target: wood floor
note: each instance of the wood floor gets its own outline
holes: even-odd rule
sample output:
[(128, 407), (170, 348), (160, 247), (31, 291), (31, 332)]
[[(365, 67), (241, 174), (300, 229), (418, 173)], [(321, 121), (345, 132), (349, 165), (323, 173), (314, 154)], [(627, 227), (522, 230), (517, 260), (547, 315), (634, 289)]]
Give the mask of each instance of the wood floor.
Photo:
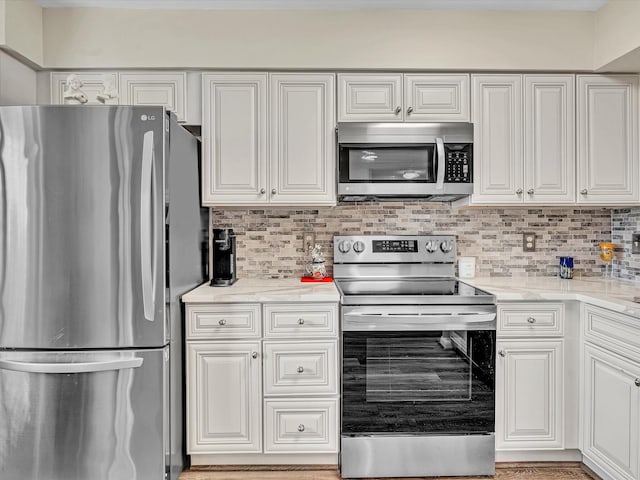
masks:
[[(492, 477), (446, 477), (446, 480), (488, 480), (492, 478), (498, 480), (600, 480), (597, 476), (579, 463), (553, 463), (538, 462), (534, 463), (505, 463), (496, 465), (496, 475)], [(306, 468), (294, 471), (275, 470), (247, 470), (241, 471), (237, 470), (211, 471), (203, 467), (197, 467), (182, 474), (179, 480), (340, 480), (339, 472), (335, 469), (315, 470)], [(437, 477), (421, 477), (420, 480), (433, 479)], [(413, 480), (404, 478), (401, 480)]]

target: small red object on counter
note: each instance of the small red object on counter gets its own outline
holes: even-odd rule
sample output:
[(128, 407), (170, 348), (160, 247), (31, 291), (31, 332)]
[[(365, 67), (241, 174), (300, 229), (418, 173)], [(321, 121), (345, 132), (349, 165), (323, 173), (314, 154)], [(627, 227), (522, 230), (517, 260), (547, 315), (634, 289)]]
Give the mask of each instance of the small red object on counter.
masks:
[(316, 278), (309, 276), (304, 276), (306, 277), (301, 277), (301, 282), (320, 283), (326, 283), (333, 282), (333, 277)]

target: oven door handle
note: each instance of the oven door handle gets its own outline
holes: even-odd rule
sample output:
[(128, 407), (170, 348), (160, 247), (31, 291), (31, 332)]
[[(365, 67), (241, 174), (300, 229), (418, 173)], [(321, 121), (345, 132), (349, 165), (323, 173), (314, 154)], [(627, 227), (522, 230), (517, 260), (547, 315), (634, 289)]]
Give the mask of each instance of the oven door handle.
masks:
[(418, 314), (396, 315), (372, 314), (354, 311), (343, 315), (342, 331), (431, 331), (492, 330), (496, 330), (496, 313), (470, 314)]

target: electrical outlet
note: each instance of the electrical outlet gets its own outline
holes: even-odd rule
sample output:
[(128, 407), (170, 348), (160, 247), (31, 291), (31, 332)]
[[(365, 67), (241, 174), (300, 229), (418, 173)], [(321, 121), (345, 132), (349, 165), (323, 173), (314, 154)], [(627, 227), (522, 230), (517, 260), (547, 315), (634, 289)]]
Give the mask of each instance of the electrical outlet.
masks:
[(635, 254), (640, 254), (640, 232), (636, 232), (632, 234), (632, 253)]
[(303, 235), (303, 247), (305, 254), (310, 254), (315, 244), (315, 234), (312, 232), (305, 232)]
[(526, 252), (535, 252), (536, 248), (536, 234), (534, 233), (528, 232), (530, 233), (523, 233), (523, 251)]

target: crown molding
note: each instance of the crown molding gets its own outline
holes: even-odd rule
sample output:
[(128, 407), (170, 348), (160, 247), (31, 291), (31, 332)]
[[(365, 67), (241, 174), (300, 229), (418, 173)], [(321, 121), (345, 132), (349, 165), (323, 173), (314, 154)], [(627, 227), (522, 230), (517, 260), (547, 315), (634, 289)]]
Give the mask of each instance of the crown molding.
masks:
[(138, 9), (177, 9), (268, 10), (342, 10), (365, 9), (409, 9), (432, 10), (489, 10), (512, 11), (596, 11), (606, 4), (607, 0), (35, 0), (43, 8), (58, 8), (81, 7)]

